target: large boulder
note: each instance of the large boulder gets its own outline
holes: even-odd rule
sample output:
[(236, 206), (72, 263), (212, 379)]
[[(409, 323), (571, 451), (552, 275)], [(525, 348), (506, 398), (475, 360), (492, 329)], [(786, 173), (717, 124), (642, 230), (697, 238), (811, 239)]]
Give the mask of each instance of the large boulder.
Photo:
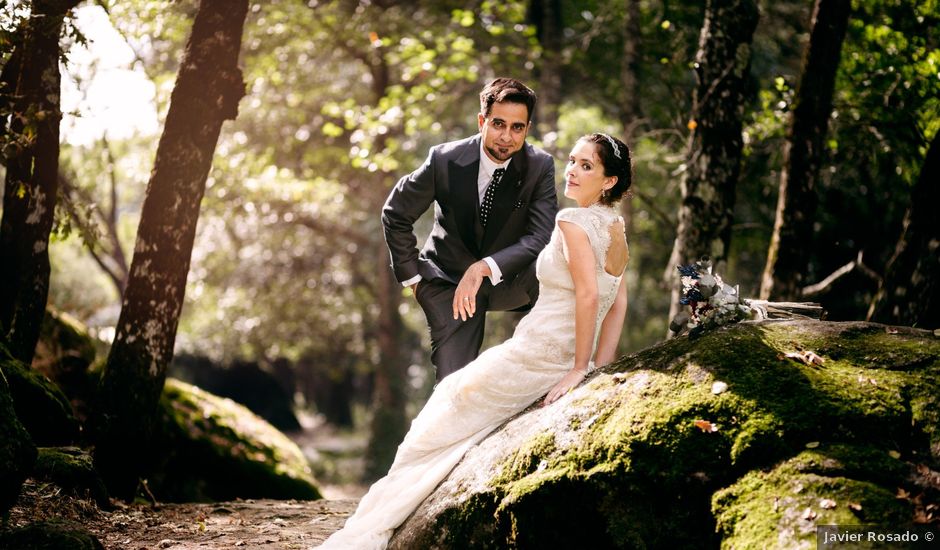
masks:
[(586, 383), (549, 407), (532, 406), (475, 447), (396, 533), (389, 548), (769, 548), (814, 547), (816, 524), (862, 523), (896, 527), (926, 518), (940, 491), (940, 340), (928, 331), (863, 323), (790, 321), (740, 324), (710, 332), (697, 339), (677, 338), (627, 357), (593, 375)]
[(161, 401), (161, 426), (155, 447), (159, 460), (149, 481), (151, 490), (158, 499), (170, 501), (218, 501), (239, 498), (263, 498), (312, 500), (322, 498), (309, 464), (296, 444), (275, 428), (243, 406), (229, 399), (219, 397), (173, 378), (168, 378)]
[(41, 324), (39, 341), (33, 358), (32, 367), (40, 371), (61, 386), (68, 386), (68, 381), (82, 377), (96, 358), (96, 342), (89, 334), (87, 328), (78, 320), (67, 313), (48, 308)]
[(290, 432), (301, 428), (298, 420), (292, 409), (293, 401), (292, 395), (273, 373), (255, 361), (235, 361), (226, 366), (219, 365), (207, 357), (196, 355), (181, 355), (174, 358), (169, 371), (170, 376), (194, 385), (215, 395), (229, 398), (245, 406), (280, 430)]
[(83, 421), (87, 416), (88, 410), (93, 401), (100, 373), (90, 371), (97, 355), (97, 348), (106, 346), (91, 336), (85, 326), (71, 315), (48, 307), (41, 326), (39, 339), (31, 366), (32, 370), (41, 373), (55, 383), (69, 399), (78, 418)]
[(70, 445), (78, 441), (80, 430), (80, 426), (73, 413), (71, 403), (58, 386), (47, 377), (8, 355), (0, 355), (0, 366), (6, 375), (17, 416), (26, 428), (37, 445), (44, 446)]
[[(5, 365), (0, 363), (0, 516), (5, 516), (16, 501), (23, 483), (34, 463), (37, 455), (37, 451), (27, 431), (19, 421), (15, 412), (5, 373)], [(0, 344), (0, 353), (6, 353), (5, 349)]]
[(110, 508), (110, 502), (108, 493), (103, 481), (94, 466), (92, 456), (85, 450), (75, 447), (62, 447), (58, 448), (40, 448), (36, 462), (30, 477), (41, 482), (54, 484), (67, 493), (81, 498), (88, 497), (94, 500), (98, 507), (104, 509)]

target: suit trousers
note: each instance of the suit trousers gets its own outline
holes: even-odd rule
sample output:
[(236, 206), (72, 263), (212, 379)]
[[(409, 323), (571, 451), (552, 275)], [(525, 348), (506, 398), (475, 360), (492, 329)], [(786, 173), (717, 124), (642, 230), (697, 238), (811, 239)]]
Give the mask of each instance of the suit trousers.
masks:
[(416, 299), (423, 310), (427, 319), (431, 338), (431, 360), (436, 369), (437, 381), (465, 366), (479, 355), (483, 339), (486, 313), (490, 311), (526, 311), (533, 306), (538, 296), (538, 284), (534, 261), (513, 279), (494, 286), (485, 278), (477, 294), (475, 315), (464, 321), (453, 316), (453, 300), (457, 285), (439, 278), (420, 281), (416, 289)]

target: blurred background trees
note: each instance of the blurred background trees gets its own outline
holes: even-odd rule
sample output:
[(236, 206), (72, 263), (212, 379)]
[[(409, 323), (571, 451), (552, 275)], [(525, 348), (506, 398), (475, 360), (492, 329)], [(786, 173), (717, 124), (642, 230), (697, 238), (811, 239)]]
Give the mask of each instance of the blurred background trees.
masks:
[[(431, 144), (475, 134), (479, 89), (488, 78), (508, 74), (529, 83), (541, 97), (530, 139), (556, 155), (558, 175), (577, 136), (595, 130), (622, 136), (634, 147), (635, 193), (625, 206), (632, 254), (628, 272), (630, 308), (621, 350), (634, 351), (660, 340), (667, 331), (671, 287), (665, 272), (677, 235), (682, 180), (704, 173), (689, 163), (689, 148), (697, 127), (692, 98), (707, 92), (723, 72), (697, 80), (696, 53), (710, 44), (702, 28), (707, 12), (719, 10), (721, 2), (640, 0), (412, 1), (251, 0), (239, 59), (248, 88), (235, 121), (224, 124), (203, 197), (175, 353), (204, 357), (220, 365), (252, 363), (280, 380), (299, 409), (317, 412), (330, 423), (369, 432), (365, 476), (383, 471), (415, 410), (425, 399), (432, 382), (424, 318), (413, 299), (390, 276), (378, 212), (393, 182), (419, 165)], [(186, 39), (199, 5), (198, 0), (102, 0), (81, 3), (67, 20), (63, 42), (63, 125), (55, 219), (52, 229), (50, 303), (81, 318), (107, 343), (113, 338), (144, 195)], [(836, 319), (865, 319), (897, 247), (929, 144), (940, 128), (940, 8), (935, 0), (854, 0), (835, 73), (831, 107), (817, 159), (815, 216), (800, 245), (805, 259), (800, 285)], [(812, 29), (813, 1), (757, 1), (759, 18), (747, 49), (751, 68), (739, 75), (740, 156), (730, 218), (725, 221), (723, 277), (756, 298), (770, 244), (792, 110), (809, 75), (801, 75)], [(7, 76), (15, 66), (24, 5), (0, 1), (0, 53), (4, 76), (0, 104), (5, 129), (17, 117)], [(516, 316), (501, 315), (488, 326), (488, 344), (510, 335)], [(9, 172), (17, 137), (3, 134), (4, 167)], [(908, 223), (908, 231), (936, 232), (936, 224)], [(914, 323), (918, 320), (881, 313), (880, 321)]]

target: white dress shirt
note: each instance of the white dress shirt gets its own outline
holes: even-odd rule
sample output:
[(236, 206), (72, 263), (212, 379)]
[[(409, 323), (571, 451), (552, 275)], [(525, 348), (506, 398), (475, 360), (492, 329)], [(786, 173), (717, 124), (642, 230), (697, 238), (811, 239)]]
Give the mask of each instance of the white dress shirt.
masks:
[[(484, 150), (482, 137), (480, 143), (480, 160), (477, 181), (479, 203), (482, 203), (485, 192), (489, 184), (496, 169), (501, 168), (506, 169), (511, 161), (511, 158), (502, 163), (498, 163), (489, 158)], [(496, 262), (488, 256), (483, 259), (490, 268), (491, 272), (489, 276), (492, 285), (498, 285), (502, 280), (502, 276), (501, 271)], [(401, 283), (403, 286), (408, 287), (417, 283), (422, 280), (421, 274)]]

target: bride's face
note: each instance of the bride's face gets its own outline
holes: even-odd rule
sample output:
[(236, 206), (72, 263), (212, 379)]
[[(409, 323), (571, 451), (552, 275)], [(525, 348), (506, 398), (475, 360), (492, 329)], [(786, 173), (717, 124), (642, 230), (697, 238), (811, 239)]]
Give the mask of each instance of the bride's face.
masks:
[(604, 190), (613, 187), (616, 181), (616, 177), (608, 177), (604, 175), (604, 167), (595, 149), (596, 145), (592, 142), (584, 140), (579, 140), (571, 151), (565, 170), (565, 196), (576, 201), (579, 206), (585, 207), (597, 202)]

